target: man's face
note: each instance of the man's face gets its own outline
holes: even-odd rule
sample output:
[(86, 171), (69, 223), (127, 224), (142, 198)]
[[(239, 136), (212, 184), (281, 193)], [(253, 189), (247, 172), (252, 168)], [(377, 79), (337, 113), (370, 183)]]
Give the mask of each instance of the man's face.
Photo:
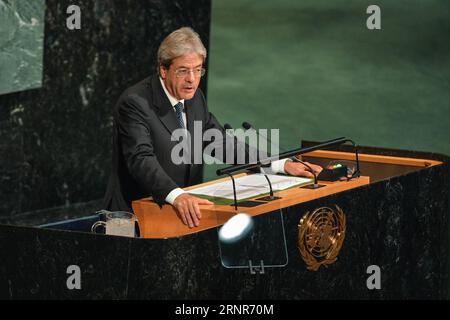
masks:
[(198, 87), (201, 77), (194, 71), (202, 68), (203, 58), (200, 54), (192, 53), (175, 58), (169, 68), (167, 69), (160, 65), (160, 75), (169, 93), (178, 100), (186, 99), (187, 100), (193, 97)]

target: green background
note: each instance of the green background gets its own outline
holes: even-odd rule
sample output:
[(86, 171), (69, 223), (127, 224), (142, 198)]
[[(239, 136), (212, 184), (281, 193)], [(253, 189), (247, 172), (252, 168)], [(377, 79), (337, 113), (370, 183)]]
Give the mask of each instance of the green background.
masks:
[[(249, 121), (257, 128), (279, 128), (282, 149), (298, 147), (301, 140), (325, 140), (346, 135), (362, 145), (437, 152), (450, 155), (450, 2), (446, 0), (383, 1), (343, 0), (326, 1), (308, 0), (298, 1), (288, 0), (266, 1), (227, 0), (212, 2), (212, 17), (208, 82), (208, 105), (221, 123), (229, 123), (236, 128), (244, 121)], [(381, 8), (381, 30), (367, 30), (367, 6), (375, 4)], [(215, 166), (207, 166), (205, 180), (215, 178)]]

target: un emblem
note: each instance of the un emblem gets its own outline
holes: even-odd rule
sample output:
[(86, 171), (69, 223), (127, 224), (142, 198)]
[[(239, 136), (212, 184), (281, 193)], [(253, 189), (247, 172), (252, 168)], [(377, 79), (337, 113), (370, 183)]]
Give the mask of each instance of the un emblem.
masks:
[(298, 236), (298, 245), (300, 254), (307, 265), (307, 269), (315, 271), (322, 265), (326, 266), (336, 261), (339, 252), (342, 246), (345, 237), (346, 225), (346, 219), (342, 210), (336, 205), (336, 211), (328, 207), (322, 207), (315, 210), (311, 213), (307, 212), (300, 220), (298, 226), (299, 233)]

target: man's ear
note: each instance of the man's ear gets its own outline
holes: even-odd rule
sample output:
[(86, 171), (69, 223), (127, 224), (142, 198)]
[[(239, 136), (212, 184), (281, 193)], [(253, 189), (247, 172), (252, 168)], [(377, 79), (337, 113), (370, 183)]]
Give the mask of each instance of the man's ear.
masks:
[(163, 65), (160, 65), (159, 68), (160, 76), (163, 80), (167, 77), (166, 76), (167, 71)]

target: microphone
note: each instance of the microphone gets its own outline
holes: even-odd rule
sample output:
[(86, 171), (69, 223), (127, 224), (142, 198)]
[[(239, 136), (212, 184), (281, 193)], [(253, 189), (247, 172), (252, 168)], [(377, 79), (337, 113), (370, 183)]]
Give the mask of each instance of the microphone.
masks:
[(252, 125), (251, 124), (247, 122), (243, 122), (242, 125), (243, 128), (247, 130), (252, 129), (254, 129)]
[[(318, 181), (317, 176), (312, 168), (306, 163), (294, 156), (289, 158), (292, 161), (301, 163), (309, 169), (309, 170), (312, 174), (314, 178), (314, 184), (310, 186), (307, 186), (308, 188), (315, 189), (325, 186), (323, 185), (318, 184)], [(251, 124), (247, 122), (243, 122), (242, 125), (243, 128), (247, 130), (252, 129), (256, 131), (258, 135), (258, 136), (262, 136), (267, 140), (265, 141), (269, 140), (272, 145), (272, 141), (267, 137), (262, 134), (258, 133), (258, 132)]]

